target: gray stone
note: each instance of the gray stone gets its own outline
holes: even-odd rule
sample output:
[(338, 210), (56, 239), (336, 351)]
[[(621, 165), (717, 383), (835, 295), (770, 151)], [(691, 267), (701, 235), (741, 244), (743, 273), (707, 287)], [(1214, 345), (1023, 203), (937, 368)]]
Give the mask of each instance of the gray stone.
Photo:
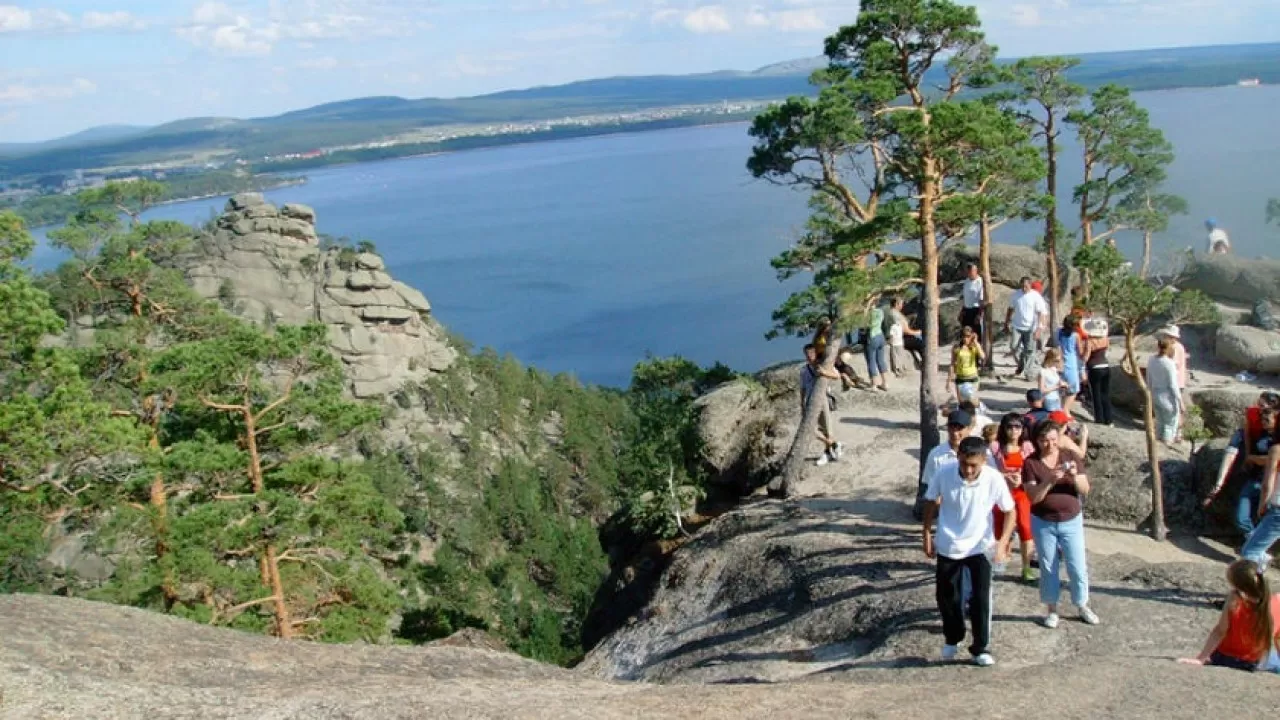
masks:
[(1258, 401), (1258, 391), (1252, 389), (1239, 391), (1212, 389), (1192, 392), (1190, 397), (1191, 403), (1200, 409), (1205, 428), (1211, 432), (1214, 437), (1225, 437), (1231, 435), (1234, 430), (1242, 426), (1246, 409)]
[(377, 335), (362, 325), (351, 326), (331, 325), (329, 329), (330, 341), (336, 351), (343, 354), (370, 355), (378, 351)]
[(249, 219), (241, 219), (234, 222), (231, 226), (231, 230), (238, 235), (248, 235), (255, 232), (255, 226), (253, 221)]
[(357, 270), (348, 275), (346, 283), (347, 287), (353, 290), (361, 291), (375, 289), (387, 289), (392, 287), (392, 279), (385, 272), (362, 270)]
[(1216, 341), (1216, 358), (1236, 370), (1245, 370), (1256, 373), (1280, 373), (1280, 334), (1248, 326), (1225, 326), (1218, 329)]
[(249, 218), (272, 218), (279, 217), (279, 211), (275, 206), (268, 203), (263, 204), (250, 207), (244, 211), (245, 216)]
[(394, 281), (391, 286), (404, 302), (412, 308), (420, 312), (429, 312), (432, 308), (423, 293), (412, 287), (398, 281)]
[(381, 321), (404, 322), (416, 317), (416, 313), (403, 307), (396, 307), (385, 305), (372, 305), (361, 308), (361, 315), (365, 320), (374, 321)]
[(713, 482), (726, 485), (746, 485), (748, 472), (747, 460), (750, 453), (748, 445), (762, 433), (771, 413), (767, 406), (767, 397), (762, 385), (748, 380), (738, 380), (724, 384), (695, 400), (694, 410), (698, 418), (698, 435), (701, 442), (700, 458), (706, 466)]
[(385, 270), (385, 265), (383, 259), (375, 253), (359, 253), (356, 257), (356, 263), (357, 267), (367, 270)]
[(389, 377), (381, 380), (357, 380), (352, 383), (353, 396), (360, 399), (370, 399), (383, 398), (399, 390), (405, 382), (403, 379)]
[(63, 535), (55, 540), (45, 560), (49, 565), (65, 573), (73, 579), (93, 584), (104, 582), (113, 575), (115, 567), (110, 561), (95, 553), (86, 550), (85, 535)]
[[(1023, 276), (1048, 282), (1045, 254), (1030, 247), (995, 243), (990, 247), (990, 259), (992, 282), (1016, 289)], [(939, 280), (944, 283), (959, 282), (965, 279), (966, 265), (971, 262), (977, 265), (979, 252), (977, 245), (954, 243), (944, 248), (939, 258)], [(1079, 281), (1079, 274), (1073, 269), (1066, 273), (1060, 295), (1065, 298), (1069, 295), (1070, 287)]]
[(242, 211), (255, 206), (261, 205), (267, 203), (261, 193), (240, 193), (232, 196), (227, 202), (226, 207), (226, 212)]
[(1261, 298), (1274, 303), (1280, 303), (1280, 261), (1256, 258), (1247, 258), (1236, 255), (1206, 255), (1196, 259), (1189, 264), (1180, 283), (1181, 288), (1200, 290), (1216, 300), (1242, 303), (1250, 306)]
[(281, 207), (280, 213), (283, 217), (296, 219), (314, 225), (316, 221), (316, 214), (313, 208), (307, 205), (294, 203), (288, 203)]
[(278, 232), (285, 237), (303, 241), (312, 244), (318, 242), (318, 237), (314, 228), (311, 224), (301, 220), (289, 218), (283, 218), (279, 220)]

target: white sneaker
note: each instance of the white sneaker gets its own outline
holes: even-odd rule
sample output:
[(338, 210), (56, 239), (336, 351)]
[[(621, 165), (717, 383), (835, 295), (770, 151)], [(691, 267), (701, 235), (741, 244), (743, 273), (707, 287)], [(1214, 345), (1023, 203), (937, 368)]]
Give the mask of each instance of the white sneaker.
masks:
[(1079, 608), (1079, 616), (1082, 622), (1089, 625), (1097, 625), (1100, 623), (1100, 619), (1088, 606)]
[(943, 661), (954, 661), (958, 654), (958, 646), (954, 645), (944, 644), (941, 655)]
[(815, 462), (815, 464), (818, 468), (824, 466), (830, 462), (830, 457), (828, 453), (824, 452)]
[(839, 460), (843, 458), (844, 447), (842, 443), (837, 442), (834, 445), (832, 450), (834, 458), (834, 460)]
[(1049, 629), (1056, 629), (1059, 624), (1059, 615), (1056, 613), (1050, 613), (1046, 616), (1044, 618), (1042, 622), (1043, 626)]
[(988, 653), (983, 653), (973, 657), (973, 663), (978, 666), (983, 667), (989, 667), (994, 666), (996, 662), (992, 655)]

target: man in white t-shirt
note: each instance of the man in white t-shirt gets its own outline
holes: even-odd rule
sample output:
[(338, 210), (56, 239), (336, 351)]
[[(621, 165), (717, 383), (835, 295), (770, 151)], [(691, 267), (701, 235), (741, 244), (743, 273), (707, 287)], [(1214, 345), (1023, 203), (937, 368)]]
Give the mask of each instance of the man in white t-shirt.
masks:
[[(987, 464), (988, 446), (979, 438), (966, 438), (958, 445), (958, 463), (934, 474), (925, 493), (925, 512), (923, 524), (923, 546), (926, 556), (937, 561), (935, 580), (937, 603), (942, 616), (945, 642), (942, 653), (943, 660), (955, 660), (960, 643), (966, 635), (962, 579), (967, 571), (972, 583), (972, 597), (969, 603), (969, 618), (974, 638), (969, 650), (975, 664), (986, 667), (996, 664), (989, 649), (992, 611), (992, 558), (997, 565), (1007, 561), (1014, 524), (1014, 502), (1002, 475)], [(1000, 539), (994, 534), (993, 506), (1006, 515)], [(937, 538), (932, 533), (935, 518), (937, 522)]]
[(966, 276), (962, 286), (962, 307), (960, 317), (960, 326), (973, 328), (978, 337), (982, 337), (983, 308), (985, 297), (984, 284), (977, 265), (969, 263), (966, 268)]
[(1010, 306), (1006, 314), (1005, 330), (1013, 334), (1013, 351), (1017, 360), (1016, 374), (1021, 375), (1028, 369), (1032, 355), (1036, 346), (1036, 339), (1047, 329), (1049, 316), (1049, 307), (1043, 296), (1032, 287), (1032, 280), (1028, 277), (1022, 277), (1020, 283), (1021, 289), (1011, 297)]
[(1228, 235), (1225, 230), (1217, 226), (1217, 221), (1213, 218), (1209, 218), (1205, 223), (1208, 232), (1206, 248), (1206, 253), (1211, 254), (1225, 254), (1230, 252), (1231, 247)]

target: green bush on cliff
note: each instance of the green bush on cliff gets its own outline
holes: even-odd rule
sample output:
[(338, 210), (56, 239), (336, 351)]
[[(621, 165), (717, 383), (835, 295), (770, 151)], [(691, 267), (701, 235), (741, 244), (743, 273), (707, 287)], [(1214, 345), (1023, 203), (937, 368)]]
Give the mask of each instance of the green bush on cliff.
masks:
[[(707, 372), (680, 358), (645, 360), (626, 392), (586, 387), (571, 377), (537, 371), (490, 350), (471, 351), (459, 342), (459, 361), (422, 387), (401, 392), (387, 408), (349, 400), (323, 326), (256, 326), (228, 314), (223, 303), (198, 298), (169, 262), (195, 235), (183, 225), (138, 219), (151, 197), (136, 197), (128, 220), (87, 207), (53, 237), (73, 258), (37, 283), (20, 265), (33, 246), (20, 220), (0, 213), (0, 520), (0, 592), (56, 592), (153, 609), (216, 625), (326, 641), (428, 641), (467, 627), (484, 627), (526, 657), (569, 663), (581, 654), (581, 625), (609, 568), (596, 529), (610, 517), (621, 517), (641, 536), (673, 533), (669, 506), (660, 501), (672, 467), (677, 485), (700, 487), (692, 400), (731, 373), (719, 367)], [(390, 451), (381, 444), (380, 422), (416, 403), (445, 434), (419, 438), (413, 450)], [(46, 338), (85, 316), (94, 318), (92, 331), (49, 347)]]

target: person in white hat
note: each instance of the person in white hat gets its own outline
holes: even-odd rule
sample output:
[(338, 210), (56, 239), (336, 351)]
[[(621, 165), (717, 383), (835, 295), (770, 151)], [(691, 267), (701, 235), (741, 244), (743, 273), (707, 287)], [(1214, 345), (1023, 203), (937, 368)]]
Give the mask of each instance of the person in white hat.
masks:
[(1172, 357), (1176, 370), (1175, 376), (1178, 394), (1181, 399), (1180, 405), (1182, 409), (1183, 422), (1179, 424), (1179, 431), (1185, 421), (1185, 412), (1188, 407), (1186, 393), (1189, 378), (1188, 365), (1188, 354), (1181, 340), (1180, 328), (1176, 325), (1168, 325), (1157, 332), (1157, 338), (1167, 338), (1172, 346)]

